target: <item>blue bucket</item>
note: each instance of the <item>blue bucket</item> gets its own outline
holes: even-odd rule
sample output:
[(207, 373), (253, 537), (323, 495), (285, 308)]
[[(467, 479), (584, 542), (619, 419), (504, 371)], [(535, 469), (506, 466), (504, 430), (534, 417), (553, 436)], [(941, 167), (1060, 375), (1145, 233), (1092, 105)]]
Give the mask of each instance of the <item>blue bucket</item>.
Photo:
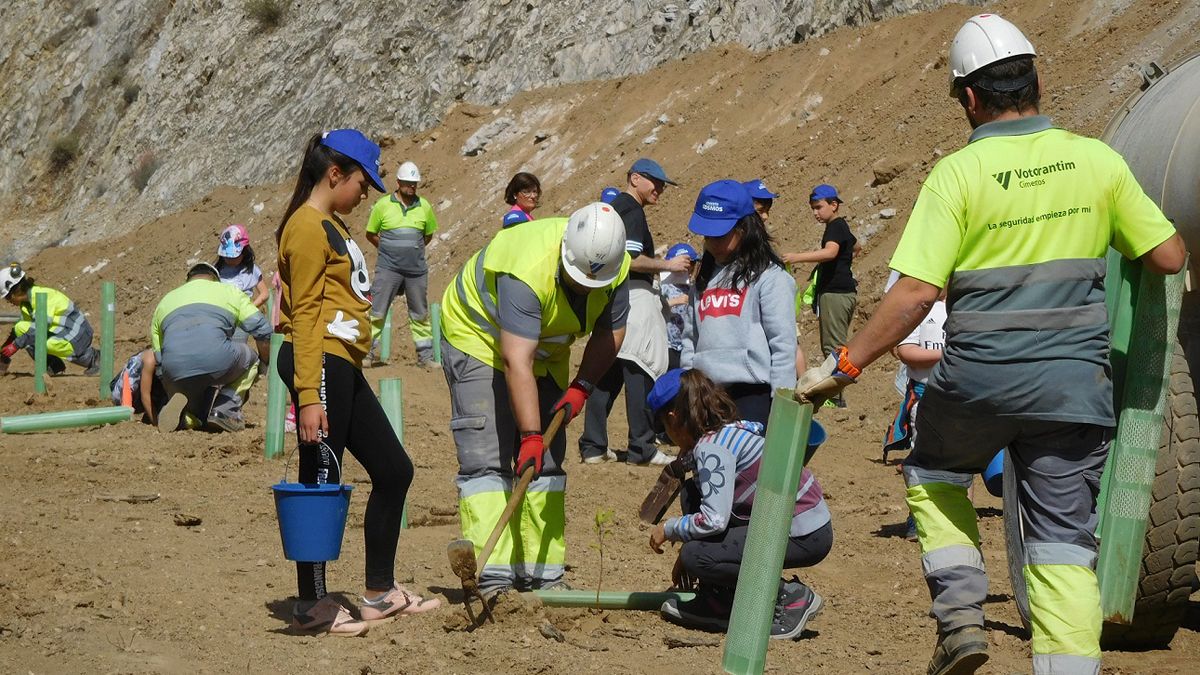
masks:
[(822, 425), (815, 420), (811, 420), (804, 463), (806, 466), (818, 448), (822, 444), (827, 440), (827, 433)]
[(998, 497), (1003, 497), (1003, 477), (1005, 450), (1001, 449), (993, 458), (983, 472), (983, 478), (986, 488), (991, 495)]
[[(285, 473), (280, 482), (272, 486), (285, 558), (293, 561), (314, 562), (335, 560), (339, 558), (353, 485), (341, 484), (287, 483), (287, 466), (285, 462)], [(326, 445), (326, 450), (337, 465), (336, 456)], [(339, 464), (338, 471), (340, 480), (341, 472)]]

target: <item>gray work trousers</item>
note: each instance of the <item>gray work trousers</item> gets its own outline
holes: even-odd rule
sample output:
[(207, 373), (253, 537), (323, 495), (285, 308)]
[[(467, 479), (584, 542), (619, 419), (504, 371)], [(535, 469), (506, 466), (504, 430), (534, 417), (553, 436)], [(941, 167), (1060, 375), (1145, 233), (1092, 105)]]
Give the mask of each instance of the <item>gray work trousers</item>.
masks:
[(423, 361), (432, 360), (433, 356), (429, 308), (427, 299), (428, 271), (417, 274), (401, 272), (388, 268), (377, 266), (371, 289), (372, 299), (371, 316), (381, 323), (396, 296), (403, 292), (406, 300), (410, 325), (418, 358)]
[(162, 379), (163, 385), (168, 395), (172, 396), (177, 393), (182, 393), (187, 399), (186, 412), (190, 413), (202, 423), (206, 423), (212, 413), (216, 413), (228, 418), (242, 419), (242, 400), (232, 384), (241, 378), (258, 360), (258, 354), (247, 343), (234, 344), (235, 356), (225, 369), (219, 372), (202, 374), (176, 379), (172, 378), (164, 372)]

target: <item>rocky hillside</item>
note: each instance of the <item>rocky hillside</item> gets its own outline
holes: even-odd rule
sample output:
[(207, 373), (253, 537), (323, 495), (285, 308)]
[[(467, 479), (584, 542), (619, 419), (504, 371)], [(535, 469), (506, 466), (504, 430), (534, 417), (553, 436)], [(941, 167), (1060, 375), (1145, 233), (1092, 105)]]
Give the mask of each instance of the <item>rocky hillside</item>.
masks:
[(421, 3), (318, 3), (277, 0), (48, 0), (8, 4), (0, 22), (0, 90), (6, 94), (0, 113), (0, 206), (9, 214), (0, 257), (24, 257), (49, 244), (86, 242), (186, 206), (218, 185), (255, 184), (283, 179), (304, 136), (321, 127), (356, 125), (376, 136), (394, 136), (433, 126), (456, 101), (494, 106), (520, 91), (566, 83), (631, 75), (719, 43), (737, 43), (757, 51), (797, 42), (832, 29), (942, 5), (947, 0), (553, 0), (461, 0)]

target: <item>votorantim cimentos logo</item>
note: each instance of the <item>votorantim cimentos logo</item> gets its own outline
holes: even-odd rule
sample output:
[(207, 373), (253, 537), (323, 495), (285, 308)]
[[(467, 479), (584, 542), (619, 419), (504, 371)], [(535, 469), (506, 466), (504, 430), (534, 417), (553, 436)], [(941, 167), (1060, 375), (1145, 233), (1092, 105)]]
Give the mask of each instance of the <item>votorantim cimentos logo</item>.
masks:
[(1059, 161), (1053, 164), (1029, 168), (1016, 168), (999, 172), (991, 175), (1004, 190), (1008, 190), (1013, 178), (1017, 178), (1017, 186), (1023, 188), (1040, 186), (1046, 183), (1043, 177), (1065, 171), (1072, 171), (1076, 169), (1076, 163), (1069, 161)]

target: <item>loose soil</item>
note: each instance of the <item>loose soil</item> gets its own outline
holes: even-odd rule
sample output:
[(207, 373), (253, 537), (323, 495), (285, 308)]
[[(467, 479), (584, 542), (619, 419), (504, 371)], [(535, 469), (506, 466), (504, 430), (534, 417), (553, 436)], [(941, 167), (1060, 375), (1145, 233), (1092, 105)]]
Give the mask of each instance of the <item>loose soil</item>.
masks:
[[(519, 598), (505, 602), (496, 624), (464, 631), (459, 583), (446, 562), (445, 544), (458, 537), (453, 479), (456, 463), (443, 375), (417, 368), (400, 319), (393, 364), (366, 370), (372, 384), (387, 376), (404, 379), (405, 443), (418, 467), (396, 567), (398, 580), (447, 604), (436, 612), (375, 627), (362, 639), (300, 637), (286, 630), (295, 583), (294, 566), (283, 560), (269, 486), (284, 474), (284, 461), (263, 459), (264, 384), (258, 385), (246, 410), (252, 426), (234, 434), (181, 433), (165, 436), (140, 423), (1, 438), (0, 480), (0, 670), (7, 672), (259, 672), (404, 673), (717, 672), (722, 648), (709, 635), (673, 627), (653, 613), (544, 608)], [(439, 292), (469, 254), (485, 242), (505, 209), (496, 196), (512, 173), (524, 167), (542, 175), (547, 197), (539, 215), (568, 212), (620, 178), (637, 155), (656, 156), (685, 187), (670, 190), (648, 216), (661, 246), (682, 239), (696, 189), (715, 178), (761, 176), (783, 193), (771, 220), (782, 250), (798, 250), (818, 243), (803, 197), (812, 184), (829, 181), (841, 186), (854, 227), (867, 242), (856, 266), (860, 284), (860, 325), (878, 300), (890, 253), (924, 175), (937, 157), (962, 145), (968, 128), (946, 95), (945, 45), (973, 7), (956, 7), (829, 35), (766, 55), (723, 47), (635, 77), (524, 93), (499, 110), (458, 105), (439, 128), (386, 141), (385, 165), (415, 156), (448, 236), (432, 246), (433, 284)], [(800, 576), (827, 599), (826, 610), (798, 642), (771, 643), (767, 668), (775, 672), (922, 672), (935, 638), (916, 545), (903, 539), (902, 483), (893, 465), (881, 462), (879, 441), (895, 407), (894, 362), (884, 359), (849, 392), (849, 409), (820, 413), (831, 437), (812, 462), (833, 511), (837, 544), (828, 559)], [(181, 280), (187, 261), (210, 258), (216, 235), (226, 222), (248, 222), (265, 271), (273, 268), (272, 230), (290, 193), (288, 186), (227, 186), (112, 239), (83, 247), (48, 249), (25, 264), (38, 281), (63, 289), (98, 322), (99, 282), (119, 283), (118, 363), (141, 347), (155, 302)], [(1200, 48), (1200, 7), (1188, 1), (1046, 3), (1024, 0), (994, 7), (1030, 30), (1044, 77), (1046, 110), (1060, 125), (1095, 135), (1138, 83), (1133, 65), (1153, 58), (1165, 64)], [(673, 555), (654, 555), (636, 510), (658, 471), (620, 464), (593, 466), (569, 463), (567, 580), (576, 588), (597, 588), (599, 553), (592, 525), (598, 510), (615, 510), (613, 534), (605, 543), (604, 590), (666, 589)], [(1028, 672), (1030, 654), (1005, 574), (1000, 503), (979, 487), (976, 500), (992, 585), (986, 608), (992, 659), (984, 673)], [(96, 383), (73, 367), (42, 396), (33, 396), (29, 359), (21, 356), (0, 383), (0, 415), (103, 406)], [(1169, 651), (1105, 654), (1105, 673), (1192, 673), (1200, 659), (1200, 598), (1193, 596), (1190, 613)], [(362, 582), (362, 512), (369, 485), (363, 469), (350, 460), (346, 480), (356, 485), (341, 561), (331, 564), (329, 586), (353, 604)], [(512, 115), (522, 132), (498, 139), (476, 158), (457, 152), (466, 137), (498, 114)], [(803, 318), (801, 340), (810, 355), (816, 348), (815, 320)], [(627, 428), (618, 404), (610, 430), (616, 444)], [(160, 498), (139, 504), (102, 498), (148, 494)], [(350, 221), (361, 228), (368, 207), (362, 206)], [(580, 424), (566, 431), (574, 449)]]

